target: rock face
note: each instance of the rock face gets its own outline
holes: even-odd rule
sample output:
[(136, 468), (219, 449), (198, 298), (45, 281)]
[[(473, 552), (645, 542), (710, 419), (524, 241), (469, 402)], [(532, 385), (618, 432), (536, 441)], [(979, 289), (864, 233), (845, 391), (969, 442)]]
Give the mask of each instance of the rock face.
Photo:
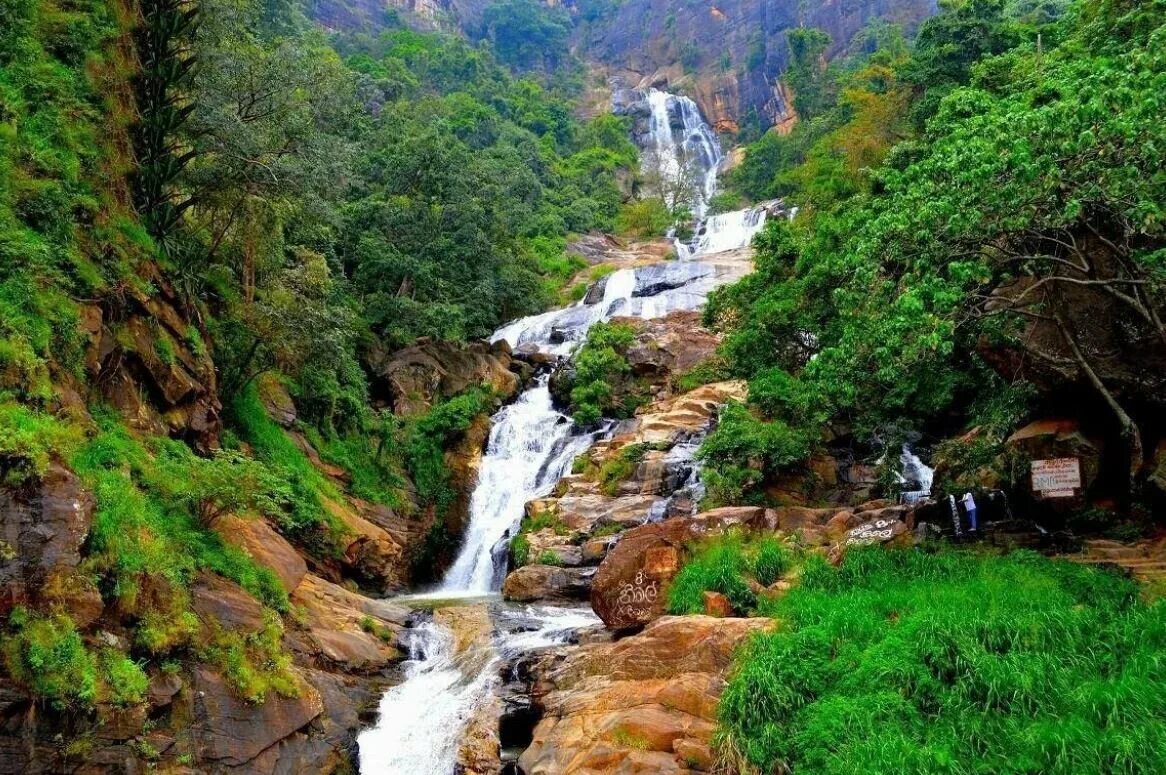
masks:
[[(1105, 445), (1103, 440), (1091, 436), (1083, 430), (1079, 421), (1066, 418), (1037, 420), (1016, 431), (1006, 442), (1009, 447), (1020, 452), (1030, 460), (1062, 458), (1076, 458), (1079, 462), (1082, 488), (1081, 492), (1087, 492), (1097, 480), (1101, 470), (1101, 463)], [(1040, 498), (1040, 494), (1031, 489), (1032, 482), (1031, 477), (1023, 477), (1029, 493)]]
[[(537, 565), (516, 569), (505, 581), (503, 596), (516, 601), (587, 599), (594, 569), (619, 539), (611, 531), (636, 527), (654, 519), (694, 513), (696, 504), (691, 482), (694, 466), (692, 456), (697, 442), (715, 420), (719, 406), (731, 399), (745, 397), (745, 385), (737, 381), (704, 385), (690, 392), (673, 396), (662, 386), (665, 397), (654, 402), (620, 425), (611, 437), (595, 444), (585, 455), (586, 470), (562, 478), (553, 496), (527, 503), (527, 516), (552, 520), (553, 526), (525, 534), (532, 559), (550, 551), (564, 567)], [(638, 462), (627, 464), (626, 477), (603, 480), (602, 471), (620, 463), (628, 450), (638, 451)], [(644, 361), (659, 364), (683, 362), (684, 345), (677, 344), (672, 350), (663, 350), (661, 355), (644, 355)], [(670, 315), (665, 321), (691, 322), (689, 317)], [(662, 365), (663, 383), (672, 372)], [(687, 358), (704, 358), (693, 349)]]
[(119, 410), (131, 427), (145, 432), (182, 438), (201, 451), (217, 448), (221, 429), (221, 405), (218, 399), (216, 369), (198, 328), (179, 312), (177, 297), (163, 277), (156, 275), (147, 279), (158, 290), (152, 295), (130, 289), (114, 310), (91, 305), (81, 315), (83, 335), (89, 340), (85, 358), (90, 382), (102, 400)]
[(817, 27), (829, 33), (833, 42), (827, 54), (830, 58), (847, 50), (853, 38), (874, 18), (914, 26), (936, 9), (932, 0), (816, 0), (808, 3), (795, 0), (729, 0), (712, 4), (688, 0), (627, 0), (605, 20), (579, 28), (579, 45), (586, 58), (601, 65), (603, 72), (628, 88), (656, 86), (689, 94), (699, 104), (708, 122), (718, 131), (733, 132), (749, 121), (757, 121), (762, 129), (785, 124), (793, 115), (790, 98), (780, 81), (791, 60), (785, 31), (798, 27)]
[(473, 342), (465, 345), (422, 340), (417, 344), (391, 353), (375, 347), (368, 357), (368, 365), (373, 377), (372, 391), (374, 399), (386, 402), (398, 416), (410, 416), (422, 413), (437, 400), (452, 397), (471, 387), (486, 384), (505, 399), (514, 395), (520, 386), (519, 376), (511, 370), (512, 360), (506, 345), (492, 346), (484, 342)]
[(517, 602), (545, 601), (552, 602), (573, 602), (587, 599), (590, 587), (591, 578), (595, 571), (589, 568), (567, 568), (545, 565), (529, 565), (518, 569), (507, 576), (503, 586), (502, 594), (505, 599)]
[[(37, 601), (41, 593), (48, 589), (50, 578), (68, 576), (80, 561), (80, 549), (89, 532), (95, 505), (92, 495), (85, 490), (76, 476), (63, 466), (53, 462), (41, 478), (26, 483), (18, 489), (0, 488), (0, 614), (6, 615), (13, 607)], [(96, 600), (100, 611), (100, 595)]]
[(667, 617), (654, 622), (640, 634), (611, 643), (591, 644), (574, 650), (559, 664), (551, 658), (538, 669), (543, 717), (534, 730), (533, 740), (518, 762), (525, 775), (558, 775), (562, 773), (685, 773), (709, 771), (714, 758), (711, 750), (717, 704), (734, 651), (750, 634), (772, 628), (771, 620), (697, 617)]

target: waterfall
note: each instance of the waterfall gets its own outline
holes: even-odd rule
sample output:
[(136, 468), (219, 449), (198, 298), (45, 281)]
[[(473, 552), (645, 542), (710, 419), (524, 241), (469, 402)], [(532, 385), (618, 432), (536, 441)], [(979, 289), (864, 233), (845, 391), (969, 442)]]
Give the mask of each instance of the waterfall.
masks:
[[(597, 622), (590, 610), (538, 607), (516, 614), (493, 603), (494, 651), (458, 655), (453, 632), (434, 621), (425, 621), (402, 636), (411, 658), (404, 666), (404, 681), (382, 696), (377, 725), (359, 735), (360, 769), (367, 775), (447, 775), (456, 769), (459, 743), (468, 723), (499, 690), (502, 660), (569, 640), (578, 629)], [(573, 463), (605, 431), (579, 432), (572, 420), (553, 407), (546, 374), (541, 376), (511, 404), (496, 413), (469, 506), (469, 522), (461, 550), (438, 588), (420, 597), (439, 598), (486, 596), (498, 592), (505, 574), (507, 543), (519, 527), (528, 501), (548, 494)], [(617, 270), (605, 279), (600, 299), (593, 293), (571, 306), (514, 321), (495, 332), (492, 341), (506, 340), (513, 348), (566, 356), (584, 340), (591, 326), (616, 316), (661, 317), (674, 310), (699, 309), (712, 289), (741, 277), (742, 258), (706, 259), (702, 256), (746, 246), (765, 221), (767, 207), (708, 217), (690, 245), (678, 246), (678, 256), (691, 259)], [(656, 158), (661, 181), (680, 197), (682, 183), (693, 184), (685, 199), (699, 218), (716, 190), (716, 171), (723, 157), (718, 141), (692, 100), (651, 89), (646, 96), (650, 108), (649, 137), (640, 140)], [(663, 501), (657, 517), (695, 504), (702, 493), (691, 441), (674, 449), (666, 463), (676, 469), (679, 487), (676, 497)], [(509, 617), (522, 621), (507, 630)]]
[(929, 467), (911, 450), (910, 446), (905, 444), (901, 449), (900, 458), (901, 472), (898, 477), (900, 483), (905, 485), (918, 484), (918, 489), (907, 490), (900, 493), (901, 502), (908, 505), (913, 505), (930, 496), (934, 479), (934, 469)]
[(361, 772), (371, 775), (449, 775), (454, 771), (461, 732), (471, 713), (489, 696), (490, 682), (496, 678), (493, 670), (477, 670), (469, 679), (456, 659), (454, 636), (450, 630), (430, 620), (405, 633), (410, 659), (404, 666), (404, 681), (388, 690), (381, 699), (377, 726), (361, 734), (358, 740)]
[(478, 480), (471, 497), (469, 527), (461, 550), (437, 594), (486, 594), (500, 590), (506, 563), (496, 563), (493, 548), (517, 530), (527, 502), (547, 494), (569, 469), (575, 457), (592, 444), (591, 434), (574, 434), (573, 421), (553, 408), (545, 374), (514, 403), (495, 414), (486, 452), (478, 472)]
[(649, 123), (650, 146), (644, 162), (654, 169), (645, 170), (658, 176), (662, 196), (670, 208), (687, 205), (698, 218), (702, 215), (716, 190), (717, 170), (724, 157), (719, 141), (711, 128), (704, 120), (696, 103), (688, 97), (675, 95), (652, 88), (647, 91), (647, 102), (650, 110)]
[(578, 630), (596, 625), (600, 620), (588, 609), (564, 609), (547, 606), (527, 607), (519, 612), (507, 612), (492, 649), (457, 654), (454, 633), (433, 621), (426, 621), (403, 634), (410, 656), (404, 667), (404, 680), (381, 696), (376, 727), (362, 732), (358, 739), (360, 770), (367, 775), (449, 775), (456, 770), (458, 749), (466, 725), (497, 689), (503, 660), (569, 641)]
[(684, 257), (716, 253), (743, 248), (750, 245), (754, 236), (761, 230), (765, 223), (767, 215), (766, 207), (755, 207), (711, 216), (699, 224), (692, 240), (686, 244), (678, 242), (678, 254)]

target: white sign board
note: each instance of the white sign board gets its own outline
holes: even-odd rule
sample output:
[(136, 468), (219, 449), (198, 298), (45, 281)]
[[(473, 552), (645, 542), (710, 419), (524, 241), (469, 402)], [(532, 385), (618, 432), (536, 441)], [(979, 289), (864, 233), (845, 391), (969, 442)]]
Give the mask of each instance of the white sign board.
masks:
[(1045, 497), (1073, 497), (1076, 489), (1081, 487), (1080, 463), (1078, 458), (1058, 458), (1060, 459), (1033, 460), (1031, 465), (1032, 489)]

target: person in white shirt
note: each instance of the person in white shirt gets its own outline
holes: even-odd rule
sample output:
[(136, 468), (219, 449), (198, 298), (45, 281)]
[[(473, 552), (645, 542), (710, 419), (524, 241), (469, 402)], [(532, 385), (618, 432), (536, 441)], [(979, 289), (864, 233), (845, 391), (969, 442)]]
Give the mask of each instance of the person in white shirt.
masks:
[(978, 531), (977, 512), (977, 505), (971, 492), (969, 491), (962, 497), (961, 501), (965, 509), (968, 518), (970, 531)]

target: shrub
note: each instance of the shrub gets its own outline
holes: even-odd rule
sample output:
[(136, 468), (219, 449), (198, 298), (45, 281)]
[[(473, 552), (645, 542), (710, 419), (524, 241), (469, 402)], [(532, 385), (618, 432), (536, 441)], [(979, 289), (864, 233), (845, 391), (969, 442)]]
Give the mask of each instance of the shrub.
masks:
[(514, 537), (510, 543), (510, 550), (513, 567), (517, 568), (525, 566), (529, 562), (530, 546), (529, 540), (525, 534), (521, 533)]
[(616, 220), (616, 229), (620, 234), (639, 237), (654, 237), (663, 236), (671, 226), (674, 219), (663, 199), (657, 198), (650, 198), (627, 203), (622, 206)]
[(581, 425), (590, 425), (605, 416), (629, 417), (645, 399), (642, 388), (632, 375), (625, 353), (635, 339), (635, 328), (624, 324), (598, 323), (589, 330), (587, 339), (576, 355), (573, 385), (570, 394), (570, 407), (575, 420)]
[(88, 708), (97, 696), (97, 660), (86, 648), (71, 618), (62, 614), (49, 615), (33, 614), (22, 608), (15, 608), (8, 619), (13, 632), (6, 637), (3, 645), (5, 664), (10, 675), (36, 695), (60, 710)]
[(789, 550), (783, 543), (773, 536), (766, 536), (761, 541), (755, 552), (751, 565), (754, 578), (763, 586), (767, 587), (779, 580), (787, 571), (790, 567), (792, 558)]
[(962, 770), (971, 763), (981, 772), (1157, 772), (1166, 767), (1166, 677), (1158, 658), (1166, 647), (1166, 606), (1138, 603), (1133, 582), (1107, 571), (1046, 559), (1027, 551), (1004, 555), (947, 550), (938, 553), (870, 547), (850, 550), (837, 570), (815, 555), (803, 567), (800, 586), (761, 607), (786, 624), (779, 630), (757, 637), (742, 650), (719, 709), (725, 738), (750, 765), (764, 771), (933, 773), (939, 769)]
[(717, 592), (726, 596), (736, 611), (744, 613), (753, 609), (758, 602), (745, 579), (749, 564), (745, 554), (743, 538), (735, 533), (717, 537), (697, 548), (668, 587), (667, 594), (667, 611), (672, 614), (692, 614), (704, 612), (703, 594), (707, 591)]
[(601, 492), (609, 496), (616, 496), (620, 484), (632, 476), (639, 464), (644, 458), (649, 448), (648, 444), (632, 444), (625, 447), (612, 459), (606, 462), (599, 468), (598, 477)]

